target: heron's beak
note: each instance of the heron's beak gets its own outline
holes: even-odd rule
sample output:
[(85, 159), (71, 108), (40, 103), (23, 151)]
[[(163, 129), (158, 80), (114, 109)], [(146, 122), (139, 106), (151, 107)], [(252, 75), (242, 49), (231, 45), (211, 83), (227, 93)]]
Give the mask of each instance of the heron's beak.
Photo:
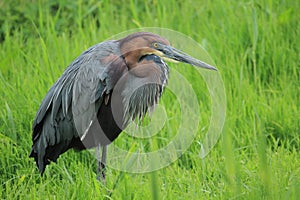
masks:
[(194, 58), (187, 54), (170, 46), (163, 46), (163, 48), (159, 50), (163, 53), (162, 58), (168, 61), (175, 62), (182, 62), (190, 64), (194, 66), (195, 66), (212, 70), (216, 70), (218, 69), (204, 62)]

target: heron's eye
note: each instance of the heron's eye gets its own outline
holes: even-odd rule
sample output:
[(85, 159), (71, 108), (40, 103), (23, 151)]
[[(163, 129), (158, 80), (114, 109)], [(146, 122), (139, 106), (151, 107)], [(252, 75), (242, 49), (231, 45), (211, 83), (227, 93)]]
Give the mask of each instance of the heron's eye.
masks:
[(158, 43), (153, 43), (153, 47), (156, 48), (160, 47), (159, 46)]

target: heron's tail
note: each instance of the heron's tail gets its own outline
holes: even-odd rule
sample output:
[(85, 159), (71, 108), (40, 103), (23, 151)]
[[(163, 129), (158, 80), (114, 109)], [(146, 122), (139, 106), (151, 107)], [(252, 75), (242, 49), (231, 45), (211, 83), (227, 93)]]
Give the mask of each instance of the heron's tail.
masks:
[(66, 138), (64, 138), (63, 132), (58, 128), (51, 124), (53, 124), (54, 123), (50, 123), (50, 116), (46, 116), (46, 117), (42, 123), (35, 126), (33, 130), (35, 136), (36, 137), (32, 138), (33, 142), (32, 148), (29, 157), (33, 157), (35, 160), (37, 166), (41, 174), (41, 176), (44, 172), (46, 167), (50, 162), (51, 161), (56, 162), (56, 161), (59, 156), (70, 148), (70, 143), (72, 143), (72, 139)]
[(33, 138), (33, 143), (31, 151), (29, 157), (33, 157), (39, 170), (41, 174), (41, 176), (44, 172), (46, 165), (50, 164), (49, 160), (46, 155), (46, 150), (48, 146), (48, 144), (47, 139), (43, 130), (44, 129), (42, 125), (42, 123), (40, 126), (36, 126), (33, 131), (36, 136), (37, 137)]

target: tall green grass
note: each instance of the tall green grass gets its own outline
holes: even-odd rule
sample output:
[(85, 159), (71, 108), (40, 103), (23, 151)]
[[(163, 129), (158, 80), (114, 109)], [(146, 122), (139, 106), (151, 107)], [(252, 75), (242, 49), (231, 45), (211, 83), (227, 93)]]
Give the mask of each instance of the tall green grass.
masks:
[[(299, 198), (300, 192), (300, 135), (300, 76), (299, 71), (300, 18), (298, 1), (206, 1), (147, 1), (140, 3), (133, 0), (127, 2), (91, 1), (51, 1), (42, 0), (29, 2), (23, 1), (4, 1), (0, 3), (0, 150), (0, 199), (90, 199), (94, 198), (129, 199), (293, 199)], [(206, 131), (199, 128), (199, 133), (195, 141), (181, 158), (169, 166), (153, 173), (139, 174), (126, 173), (107, 168), (107, 184), (103, 185), (96, 180), (96, 162), (93, 156), (87, 152), (77, 153), (70, 151), (62, 155), (56, 164), (49, 165), (43, 177), (39, 175), (33, 160), (28, 158), (31, 145), (31, 125), (39, 104), (49, 88), (73, 59), (90, 46), (106, 39), (113, 35), (132, 28), (148, 27), (147, 26), (169, 28), (184, 33), (200, 43), (210, 54), (216, 63), (224, 81), (227, 98), (227, 113), (226, 122), (222, 136), (216, 146), (205, 159), (201, 160), (198, 156), (199, 146), (197, 142)], [(202, 88), (203, 84), (197, 84), (192, 86), (197, 92), (198, 98), (203, 99), (207, 92), (206, 88)], [(172, 94), (167, 91), (162, 100), (163, 104), (172, 109)], [(175, 131), (177, 126), (171, 124), (164, 133)], [(121, 145), (127, 136), (123, 135), (115, 143)], [(205, 107), (209, 107), (208, 102), (200, 102)], [(179, 70), (180, 66), (173, 66)]]

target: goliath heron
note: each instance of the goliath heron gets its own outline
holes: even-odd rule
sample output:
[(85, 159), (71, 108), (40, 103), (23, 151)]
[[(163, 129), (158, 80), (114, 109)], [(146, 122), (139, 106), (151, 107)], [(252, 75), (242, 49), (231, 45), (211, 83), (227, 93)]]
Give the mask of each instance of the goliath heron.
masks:
[(62, 75), (49, 90), (42, 102), (37, 112), (33, 125), (33, 132), (32, 139), (33, 143), (30, 157), (34, 157), (37, 167), (42, 175), (46, 166), (52, 161), (56, 161), (58, 157), (69, 149), (82, 150), (100, 146), (103, 148), (101, 163), (99, 160), (98, 171), (100, 168), (103, 180), (106, 157), (107, 145), (114, 141), (131, 120), (137, 119), (141, 120), (148, 110), (157, 103), (168, 80), (169, 69), (164, 60), (174, 62), (182, 62), (208, 69), (216, 70), (217, 69), (180, 51), (170, 46), (169, 42), (160, 36), (149, 32), (138, 32), (121, 39), (102, 42), (91, 47), (83, 53), (69, 65)]

